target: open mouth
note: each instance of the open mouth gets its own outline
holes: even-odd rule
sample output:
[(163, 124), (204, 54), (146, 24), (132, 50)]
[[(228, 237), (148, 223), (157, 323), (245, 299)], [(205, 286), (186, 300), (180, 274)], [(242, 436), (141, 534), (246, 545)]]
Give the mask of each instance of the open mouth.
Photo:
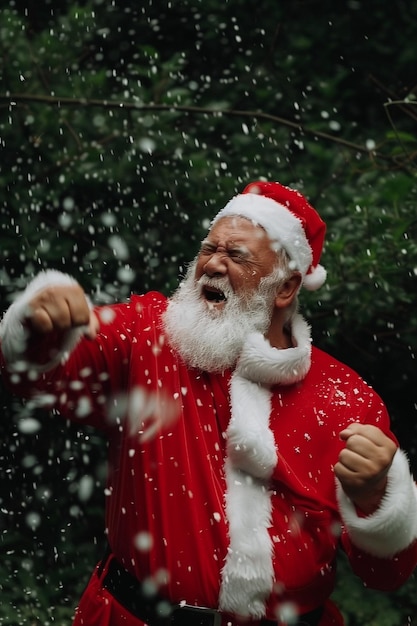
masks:
[(203, 296), (208, 303), (218, 304), (226, 302), (227, 298), (223, 291), (217, 289), (213, 287), (204, 286), (202, 292)]

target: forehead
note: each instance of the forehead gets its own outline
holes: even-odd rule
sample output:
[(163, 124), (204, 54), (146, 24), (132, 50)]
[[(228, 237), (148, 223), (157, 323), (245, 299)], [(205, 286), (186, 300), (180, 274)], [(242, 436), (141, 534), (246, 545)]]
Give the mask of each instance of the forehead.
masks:
[(238, 216), (228, 216), (222, 218), (215, 222), (208, 234), (207, 239), (213, 243), (232, 244), (244, 244), (249, 247), (255, 247), (260, 246), (265, 247), (271, 247), (271, 242), (265, 230), (260, 226), (246, 218)]

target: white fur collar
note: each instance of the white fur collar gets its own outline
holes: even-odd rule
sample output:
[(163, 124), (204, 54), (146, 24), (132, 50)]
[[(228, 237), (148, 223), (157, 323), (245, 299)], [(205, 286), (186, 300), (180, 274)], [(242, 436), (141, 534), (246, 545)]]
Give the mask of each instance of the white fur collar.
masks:
[(237, 371), (243, 377), (254, 382), (266, 384), (292, 384), (304, 378), (310, 368), (311, 360), (311, 342), (310, 327), (301, 315), (297, 314), (293, 318), (291, 327), (293, 347), (281, 350), (271, 347), (270, 343), (259, 333), (254, 333), (248, 336), (237, 365)]
[(228, 552), (223, 570), (219, 601), (221, 610), (252, 618), (259, 619), (265, 614), (265, 603), (272, 590), (274, 579), (272, 560), (273, 556), (273, 546), (268, 530), (271, 520), (271, 496), (268, 483), (278, 459), (274, 436), (269, 426), (271, 406), (271, 395), (270, 386), (274, 384), (292, 384), (304, 378), (310, 368), (311, 358), (310, 328), (301, 316), (295, 315), (292, 326), (292, 340), (295, 347), (281, 350), (273, 348), (261, 334), (253, 334), (248, 337), (230, 384), (231, 417), (227, 430), (227, 458), (225, 464), (225, 472), (227, 489), (225, 498), (230, 540)]

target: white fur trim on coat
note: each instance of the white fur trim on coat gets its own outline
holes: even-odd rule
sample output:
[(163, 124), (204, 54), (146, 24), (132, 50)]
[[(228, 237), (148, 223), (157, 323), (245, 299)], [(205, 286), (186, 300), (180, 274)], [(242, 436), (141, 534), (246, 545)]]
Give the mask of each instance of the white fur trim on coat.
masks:
[(229, 524), (230, 543), (225, 564), (222, 571), (222, 582), (219, 598), (219, 607), (224, 611), (247, 617), (260, 618), (265, 614), (265, 601), (272, 591), (274, 576), (272, 561), (273, 548), (268, 529), (271, 524), (272, 505), (267, 485), (244, 472), (233, 467), (230, 462), (226, 461), (225, 469), (228, 488), (226, 496), (226, 508)]
[(227, 449), (228, 457), (234, 467), (244, 471), (256, 478), (266, 479), (270, 477), (277, 462), (277, 456), (274, 436), (269, 427), (269, 419), (271, 407), (271, 394), (270, 390), (256, 383), (251, 382), (235, 373), (232, 377), (230, 395), (233, 412), (227, 430)]
[(277, 462), (274, 436), (269, 427), (269, 421), (271, 406), (271, 393), (269, 388), (243, 378), (235, 370), (230, 383), (231, 417), (227, 430), (227, 457), (225, 465), (225, 473), (227, 488), (225, 499), (230, 541), (225, 563), (223, 568), (219, 601), (221, 610), (249, 617), (260, 618), (265, 614), (265, 602), (272, 590), (274, 579), (272, 560), (273, 546), (268, 530), (271, 524), (271, 496), (268, 486), (268, 481)]
[(303, 379), (309, 371), (311, 364), (311, 334), (310, 327), (301, 315), (297, 314), (293, 316), (291, 327), (293, 347), (282, 350), (271, 347), (269, 341), (259, 333), (253, 333), (248, 336), (239, 359), (238, 368), (240, 374), (246, 378), (253, 381), (271, 385), (276, 384), (293, 384)]
[(347, 531), (353, 543), (362, 550), (380, 558), (391, 558), (409, 546), (417, 537), (417, 488), (411, 475), (407, 458), (404, 452), (398, 448), (388, 475), (388, 480), (386, 492), (378, 509), (372, 515), (365, 517), (359, 517), (353, 504), (344, 492), (340, 483), (337, 479), (337, 494), (341, 516)]
[(225, 463), (226, 491), (226, 513), (229, 524), (229, 547), (222, 573), (219, 601), (220, 608), (224, 611), (251, 618), (260, 619), (265, 613), (265, 605), (274, 585), (273, 546), (270, 531), (272, 508), (269, 481), (278, 460), (275, 438), (269, 426), (271, 407), (271, 384), (290, 384), (301, 380), (308, 372), (311, 362), (311, 347), (310, 328), (301, 316), (296, 314), (292, 321), (292, 340), (295, 347), (282, 350), (276, 349), (258, 332), (248, 336), (231, 379), (230, 388), (231, 417), (227, 430), (227, 458)]
[(27, 347), (28, 331), (24, 324), (25, 319), (27, 318), (29, 303), (36, 294), (47, 287), (76, 285), (77, 281), (68, 275), (55, 270), (48, 270), (40, 273), (29, 283), (24, 292), (19, 295), (5, 313), (0, 325), (0, 337), (3, 354), (10, 370), (19, 371), (30, 369), (40, 372), (48, 370), (67, 358), (87, 329), (86, 325), (68, 331), (65, 335), (61, 346), (57, 348), (56, 352), (51, 360), (41, 365), (34, 362), (29, 363), (25, 355)]

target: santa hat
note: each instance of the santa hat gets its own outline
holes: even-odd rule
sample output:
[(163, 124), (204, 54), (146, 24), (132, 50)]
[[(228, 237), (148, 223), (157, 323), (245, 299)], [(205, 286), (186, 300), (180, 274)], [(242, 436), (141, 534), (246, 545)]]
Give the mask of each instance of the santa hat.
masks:
[(321, 287), (326, 279), (326, 269), (319, 263), (323, 247), (326, 226), (315, 209), (308, 202), (302, 194), (277, 182), (256, 181), (246, 186), (242, 193), (231, 199), (224, 208), (220, 210), (214, 219), (213, 224), (223, 217), (232, 216), (239, 216), (247, 218), (264, 228), (271, 240), (284, 248), (289, 255), (293, 268), (301, 272), (303, 279), (303, 286), (307, 289), (313, 291)]

